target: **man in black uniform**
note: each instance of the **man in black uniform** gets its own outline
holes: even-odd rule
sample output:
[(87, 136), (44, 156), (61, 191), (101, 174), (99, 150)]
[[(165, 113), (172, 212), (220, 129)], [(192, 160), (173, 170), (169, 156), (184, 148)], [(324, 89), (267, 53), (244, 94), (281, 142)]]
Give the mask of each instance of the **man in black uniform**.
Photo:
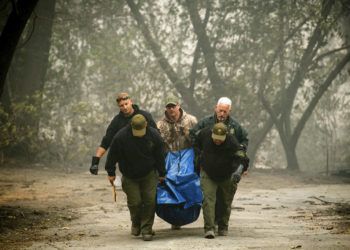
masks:
[[(220, 97), (215, 107), (215, 111), (213, 115), (208, 116), (199, 121), (190, 131), (190, 138), (194, 141), (196, 137), (202, 129), (207, 128), (212, 128), (215, 124), (220, 122), (224, 123), (227, 127), (227, 132), (235, 137), (242, 147), (245, 154), (247, 149), (248, 143), (248, 133), (232, 115), (231, 116), (232, 110), (232, 101), (227, 97)], [(218, 203), (215, 210), (217, 215), (222, 214), (222, 209)], [(218, 191), (217, 198), (220, 199), (221, 193), (220, 189)], [(219, 224), (218, 217), (215, 221)], [(237, 161), (236, 163), (237, 167), (239, 164)], [(237, 190), (237, 181), (235, 186)], [(247, 170), (244, 174), (245, 175), (247, 174)], [(237, 180), (241, 178), (235, 179)]]
[(163, 182), (166, 174), (164, 152), (164, 143), (158, 131), (151, 127), (147, 126), (146, 118), (140, 114), (136, 114), (132, 119), (130, 124), (120, 130), (113, 139), (107, 158), (105, 168), (108, 174), (108, 180), (112, 183), (115, 179), (116, 164), (118, 161), (120, 171), (122, 174), (122, 188), (127, 197), (127, 203), (130, 213), (132, 223), (131, 234), (137, 236), (141, 233), (145, 241), (152, 240), (153, 236), (152, 226), (154, 222), (156, 201), (157, 176), (160, 182)]
[(99, 147), (97, 149), (95, 154), (92, 158), (92, 162), (90, 168), (91, 175), (92, 174), (98, 175), (98, 166), (100, 159), (105, 153), (108, 149), (111, 143), (113, 138), (117, 132), (128, 124), (133, 116), (137, 114), (141, 114), (147, 119), (148, 125), (152, 127), (157, 128), (155, 121), (153, 119), (151, 114), (143, 110), (139, 109), (138, 105), (134, 104), (133, 103), (128, 93), (122, 92), (117, 94), (116, 101), (119, 107), (120, 111), (113, 119), (109, 125)]
[[(244, 167), (243, 172), (247, 171), (249, 161), (243, 151), (241, 146), (235, 137), (227, 131), (227, 126), (221, 122), (215, 124), (212, 129), (208, 127), (201, 130), (196, 138), (195, 146), (200, 153), (200, 166), (201, 186), (204, 198), (203, 205), (203, 210), (205, 237), (209, 239), (215, 238), (215, 219), (218, 223), (218, 234), (221, 236), (226, 236), (228, 231), (228, 227), (231, 210), (231, 205), (237, 187), (237, 183), (232, 177), (238, 166), (234, 163), (238, 162), (242, 163)], [(221, 195), (216, 195), (219, 190)], [(220, 208), (218, 212), (218, 207)]]

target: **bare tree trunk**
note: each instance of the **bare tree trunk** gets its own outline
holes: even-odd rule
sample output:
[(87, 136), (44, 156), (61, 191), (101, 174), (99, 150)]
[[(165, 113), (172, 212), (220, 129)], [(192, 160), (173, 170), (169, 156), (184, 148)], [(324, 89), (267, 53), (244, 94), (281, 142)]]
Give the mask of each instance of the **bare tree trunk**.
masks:
[(37, 92), (42, 92), (44, 85), (45, 78), (47, 70), (50, 46), (51, 44), (51, 34), (53, 22), (55, 6), (55, 0), (48, 1), (39, 1), (35, 9), (35, 14), (28, 26), (29, 26), (29, 40), (24, 44), (23, 48), (17, 48), (13, 62), (10, 68), (10, 77), (9, 81), (13, 99), (20, 101), (26, 98), (26, 96), (30, 96)]
[(256, 155), (262, 143), (266, 137), (266, 136), (271, 130), (274, 124), (271, 118), (265, 123), (265, 124), (263, 128), (255, 133), (250, 135), (249, 145), (248, 150), (248, 155), (250, 159), (250, 165), (253, 166), (254, 166), (256, 158)]
[(287, 164), (287, 168), (288, 170), (292, 170), (299, 171), (300, 170), (298, 160), (296, 153), (295, 147), (287, 145), (283, 147), (285, 148), (284, 149), (286, 154)]
[(7, 74), (17, 45), (22, 33), (25, 26), (38, 1), (39, 0), (19, 0), (16, 2), (13, 1), (13, 8), (11, 13), (1, 34), (0, 39), (0, 97), (2, 96)]
[(143, 17), (140, 12), (137, 5), (135, 4), (133, 0), (126, 0), (127, 3), (143, 35), (148, 46), (154, 55), (158, 62), (160, 66), (163, 70), (169, 79), (174, 85), (174, 86), (181, 95), (184, 100), (188, 106), (190, 106), (194, 114), (198, 116), (202, 116), (203, 112), (194, 98), (192, 92), (191, 94), (190, 89), (185, 87), (185, 83), (182, 79), (182, 77), (178, 76), (162, 52), (160, 45), (158, 44), (152, 36), (145, 22)]
[(214, 94), (217, 99), (222, 96), (225, 92), (223, 79), (220, 76), (217, 70), (215, 62), (216, 62), (215, 53), (215, 49), (211, 45), (208, 37), (206, 33), (205, 27), (198, 13), (197, 6), (197, 0), (186, 0), (186, 4), (195, 33), (196, 33), (200, 47), (204, 56), (206, 67), (210, 81), (213, 87), (217, 87), (217, 91)]
[[(43, 90), (48, 63), (49, 52), (51, 43), (51, 35), (55, 5), (55, 0), (48, 1), (39, 1), (35, 8), (35, 12), (30, 22), (28, 22), (28, 35), (22, 35), (24, 42), (22, 42), (21, 46), (17, 46), (8, 72), (5, 86), (2, 98), (2, 103), (10, 115), (12, 115), (11, 104), (14, 102), (19, 102), (26, 101), (27, 97), (31, 97), (36, 94), (40, 94), (35, 97), (37, 112), (40, 113), (41, 103), (41, 95)], [(15, 125), (29, 127), (35, 137), (38, 134), (40, 121), (36, 115), (25, 120), (25, 124), (17, 124)], [(24, 156), (28, 156), (28, 146), (30, 143), (25, 140), (14, 149), (9, 151), (10, 152), (16, 154), (20, 154)]]

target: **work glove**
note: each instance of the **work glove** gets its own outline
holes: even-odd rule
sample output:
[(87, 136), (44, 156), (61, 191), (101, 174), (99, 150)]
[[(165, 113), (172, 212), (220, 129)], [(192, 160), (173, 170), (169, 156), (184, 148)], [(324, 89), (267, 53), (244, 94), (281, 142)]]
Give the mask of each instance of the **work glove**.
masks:
[(98, 166), (100, 158), (95, 156), (92, 157), (92, 162), (90, 168), (90, 170), (91, 174), (96, 175), (98, 174)]
[(237, 169), (231, 176), (231, 180), (236, 183), (236, 184), (240, 182), (241, 176), (242, 175), (244, 166), (241, 164), (240, 164)]
[(243, 166), (244, 167), (243, 172), (248, 170), (249, 166), (249, 162), (250, 162), (249, 158), (246, 156), (242, 158), (241, 159), (241, 163)]
[(246, 149), (244, 149), (243, 147), (234, 154), (238, 157), (238, 160), (243, 166), (244, 167), (243, 172), (248, 170), (249, 165), (249, 161), (250, 161), (246, 153)]

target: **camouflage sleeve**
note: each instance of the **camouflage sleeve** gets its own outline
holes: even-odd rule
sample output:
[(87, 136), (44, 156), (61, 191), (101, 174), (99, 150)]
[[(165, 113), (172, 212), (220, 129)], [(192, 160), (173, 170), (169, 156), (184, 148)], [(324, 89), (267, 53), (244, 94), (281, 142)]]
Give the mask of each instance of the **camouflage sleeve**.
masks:
[(167, 131), (166, 125), (162, 120), (160, 121), (158, 121), (156, 125), (157, 125), (158, 131), (159, 131), (161, 136), (163, 140), (165, 140), (166, 134), (166, 129)]
[(194, 116), (190, 117), (192, 118), (191, 121), (191, 128), (195, 126), (198, 122), (196, 117)]
[(162, 120), (161, 120), (157, 122), (157, 127), (162, 139), (163, 139), (166, 152), (167, 151), (169, 151), (169, 146), (168, 146), (171, 142), (170, 140), (171, 138), (169, 129), (167, 123)]

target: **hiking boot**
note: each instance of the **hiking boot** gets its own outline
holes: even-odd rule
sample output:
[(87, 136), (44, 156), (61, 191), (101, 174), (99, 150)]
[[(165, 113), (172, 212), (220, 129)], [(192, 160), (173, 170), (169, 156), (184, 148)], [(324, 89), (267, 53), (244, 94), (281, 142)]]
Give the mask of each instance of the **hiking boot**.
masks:
[(139, 236), (141, 232), (141, 230), (139, 226), (132, 226), (131, 229), (131, 235), (135, 236)]
[(171, 229), (174, 230), (180, 230), (181, 228), (181, 226), (175, 225), (171, 225)]
[(215, 238), (215, 234), (214, 231), (210, 231), (212, 230), (205, 232), (205, 236), (204, 237), (208, 239), (214, 239)]
[(151, 234), (145, 234), (143, 235), (142, 236), (144, 241), (152, 241), (153, 239), (153, 235)]
[(227, 236), (228, 234), (228, 230), (218, 230), (218, 235), (221, 236)]

